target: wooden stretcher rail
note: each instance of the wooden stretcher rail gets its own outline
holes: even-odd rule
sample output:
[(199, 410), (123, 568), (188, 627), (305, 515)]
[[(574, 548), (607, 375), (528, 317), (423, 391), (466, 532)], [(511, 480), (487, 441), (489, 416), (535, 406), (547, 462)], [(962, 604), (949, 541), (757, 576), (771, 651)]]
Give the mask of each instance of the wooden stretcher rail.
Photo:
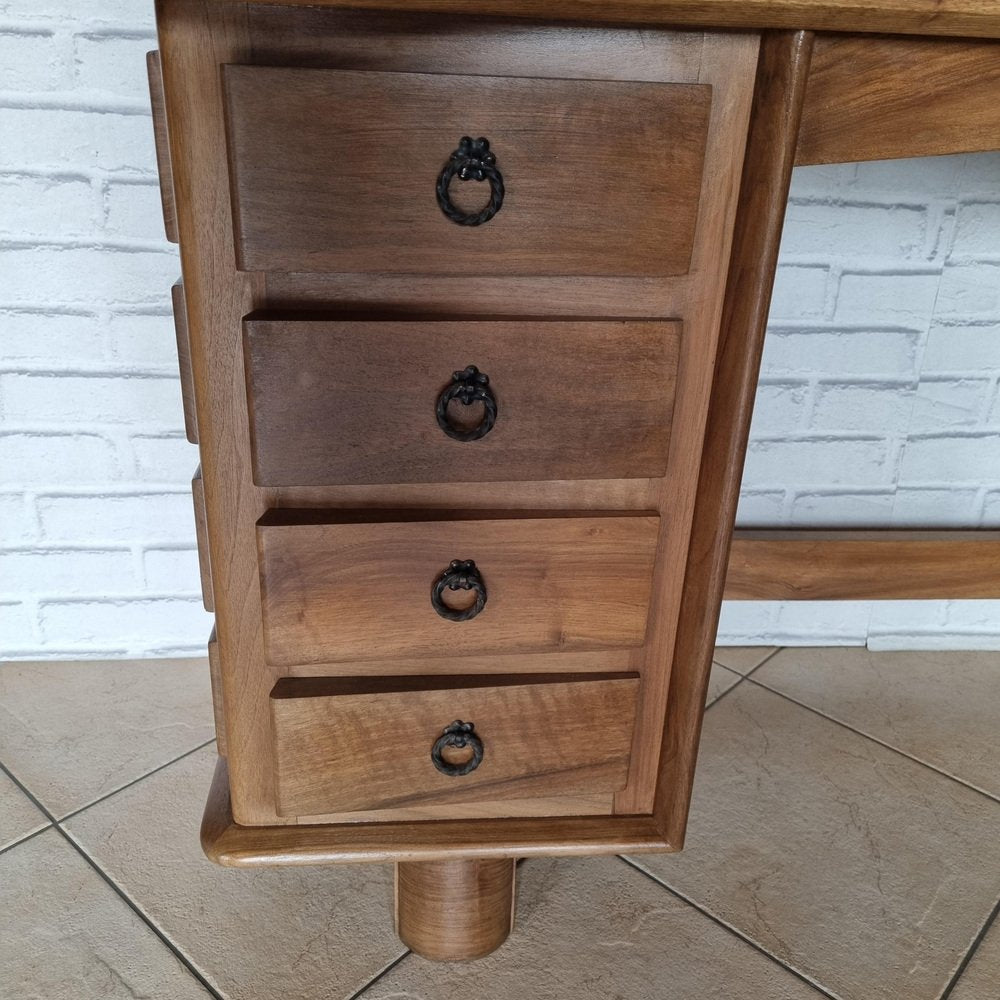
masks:
[[(681, 26), (760, 29), (771, 28), (978, 37), (1000, 37), (1000, 0), (802, 0), (621, 0), (613, 5), (604, 0), (480, 0), (475, 6), (476, 14), (540, 19)], [(409, 13), (449, 13), (458, 15), (470, 13), (467, 0), (309, 0), (310, 6), (391, 10)], [(301, 4), (303, 0), (267, 0), (271, 4), (290, 5)], [(214, 0), (218, 3), (233, 4), (238, 0)]]
[(1000, 599), (1000, 531), (736, 531), (732, 542), (725, 592), (727, 600), (903, 600), (926, 599)]

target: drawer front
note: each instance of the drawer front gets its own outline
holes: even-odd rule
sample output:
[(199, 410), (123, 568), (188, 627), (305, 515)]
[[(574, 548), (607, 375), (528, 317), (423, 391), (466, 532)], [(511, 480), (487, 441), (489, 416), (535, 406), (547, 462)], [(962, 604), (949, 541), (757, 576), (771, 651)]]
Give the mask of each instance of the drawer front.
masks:
[(680, 323), (651, 321), (575, 322), (336, 322), (247, 320), (245, 345), (255, 482), (264, 486), (636, 478), (662, 476), (666, 467), (680, 328)]
[(178, 279), (171, 287), (171, 294), (183, 411), (187, 440), (194, 445), (199, 443), (190, 337), (187, 320), (187, 309), (182, 280)]
[(659, 521), (655, 513), (596, 516), (524, 516), (508, 519), (421, 520), (372, 522), (367, 513), (331, 521), (331, 512), (275, 511), (262, 518), (257, 529), (260, 566), (265, 651), (270, 663), (281, 665), (384, 659), (406, 656), (447, 658), (465, 654), (588, 650), (637, 646), (644, 642)]
[[(639, 681), (636, 674), (559, 675), (414, 678), (282, 679), (270, 694), (278, 815), (302, 815), (552, 795), (615, 793), (626, 784)], [(466, 725), (444, 732), (457, 721)]]
[(173, 186), (173, 174), (170, 154), (161, 60), (159, 50), (146, 53), (148, 83), (153, 124), (153, 133), (159, 180), (159, 185), (165, 236), (169, 242), (175, 243), (179, 241), (176, 204)]
[[(712, 92), (707, 85), (350, 71), (230, 65), (223, 68), (238, 264), (244, 270), (364, 272), (446, 275), (567, 275), (663, 277), (687, 272), (696, 222)], [(442, 172), (464, 136), (488, 139), (504, 189), (500, 210), (482, 225), (458, 225), (441, 210), (437, 189)], [(494, 179), (453, 178), (444, 191), (457, 212), (474, 215), (497, 195)]]

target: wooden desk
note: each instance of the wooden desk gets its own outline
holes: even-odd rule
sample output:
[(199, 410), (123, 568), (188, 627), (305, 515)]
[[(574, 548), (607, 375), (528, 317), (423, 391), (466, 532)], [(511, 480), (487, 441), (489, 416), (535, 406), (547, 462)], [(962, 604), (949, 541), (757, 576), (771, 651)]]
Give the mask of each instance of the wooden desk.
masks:
[[(1000, 41), (1000, 1), (786, 2), (530, 0), (481, 0), (471, 20), (464, 0), (312, 0), (308, 10), (292, 0), (263, 7), (229, 0), (159, 0), (161, 59), (151, 60), (154, 101), (166, 94), (159, 145), (167, 230), (180, 236), (185, 284), (176, 301), (187, 321), (178, 343), (190, 361), (188, 426), (202, 450), (206, 595), (218, 614), (219, 640), (212, 645), (222, 756), (201, 830), (205, 851), (221, 864), (240, 866), (386, 860), (398, 861), (397, 921), (403, 938), (432, 958), (471, 956), (494, 948), (510, 929), (513, 857), (679, 850), (683, 844), (711, 657), (722, 599), (872, 599), (1000, 597), (1000, 532), (736, 532), (733, 527), (790, 175), (794, 165), (983, 150), (1000, 147)], [(708, 133), (712, 183), (703, 187), (690, 284), (675, 280), (649, 310), (662, 319), (684, 316), (687, 348), (665, 491), (652, 479), (577, 489), (567, 483), (497, 488), (508, 507), (602, 508), (682, 512), (683, 546), (671, 541), (657, 565), (677, 565), (655, 579), (651, 630), (643, 652), (616, 659), (619, 679), (643, 677), (638, 726), (660, 725), (657, 739), (636, 737), (629, 781), (609, 814), (540, 813), (537, 803), (522, 813), (354, 813), (349, 817), (284, 815), (277, 810), (268, 750), (267, 691), (305, 646), (318, 663), (330, 644), (314, 631), (280, 657), (264, 652), (253, 529), (258, 526), (263, 567), (275, 528), (257, 517), (273, 508), (332, 507), (448, 506), (419, 486), (261, 488), (251, 477), (240, 328), (252, 310), (337, 302), (430, 306), (455, 300), (424, 278), (300, 274), (276, 256), (296, 246), (253, 241), (258, 217), (243, 216), (240, 250), (257, 262), (234, 267), (233, 220), (255, 189), (231, 187), (227, 155), (253, 156), (254, 139), (232, 155), (253, 115), (225, 125), (223, 109), (237, 83), (231, 72), (223, 96), (219, 64), (330, 65), (322, 38), (342, 33), (333, 63), (339, 69), (411, 69), (407, 45), (421, 38), (420, 72), (437, 72), (436, 54), (452, 59), (470, 38), (494, 52), (490, 39), (528, 39), (527, 65), (537, 67), (543, 53), (571, 61), (576, 45), (598, 38), (612, 50), (649, 30), (676, 54), (704, 28), (704, 49), (668, 82), (715, 86), (721, 108)], [(580, 287), (563, 277), (543, 287), (518, 278), (517, 289), (551, 316), (573, 310)], [(475, 277), (466, 285), (501, 313), (517, 313), (510, 286)], [(606, 303), (622, 308), (623, 286), (594, 277)], [(509, 655), (503, 668), (470, 662), (470, 670), (516, 669)], [(265, 584), (278, 590), (277, 571), (264, 568)], [(293, 560), (307, 560), (311, 542), (301, 543)], [(275, 259), (282, 264), (273, 280), (263, 273)], [(475, 48), (458, 59), (475, 68)], [(457, 486), (442, 492), (459, 507)]]

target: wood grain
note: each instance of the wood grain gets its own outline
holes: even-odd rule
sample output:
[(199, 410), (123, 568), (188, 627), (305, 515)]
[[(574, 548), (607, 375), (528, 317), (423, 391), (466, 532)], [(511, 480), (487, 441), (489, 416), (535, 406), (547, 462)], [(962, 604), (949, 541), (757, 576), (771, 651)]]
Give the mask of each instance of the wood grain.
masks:
[(451, 802), (444, 805), (434, 804), (372, 810), (354, 810), (343, 813), (329, 812), (312, 815), (298, 815), (295, 820), (298, 825), (385, 823), (416, 821), (434, 821), (460, 819), (494, 819), (587, 816), (608, 816), (613, 814), (613, 793), (581, 795), (542, 795), (526, 798), (487, 799), (476, 801)]
[[(267, 697), (280, 672), (264, 659), (254, 525), (264, 510), (282, 505), (392, 508), (401, 505), (517, 510), (657, 509), (670, 516), (661, 541), (653, 627), (631, 661), (643, 683), (630, 784), (615, 800), (620, 816), (599, 832), (586, 820), (573, 835), (591, 844), (623, 839), (639, 850), (650, 835), (650, 824), (630, 818), (651, 809), (678, 604), (677, 574), (683, 567), (715, 347), (721, 298), (757, 41), (751, 36), (713, 34), (509, 23), (487, 43), (464, 49), (462, 33), (485, 33), (481, 19), (467, 31), (462, 20), (363, 15), (381, 18), (388, 38), (364, 49), (362, 35), (341, 30), (346, 12), (216, 4), (201, 0), (159, 0), (158, 15), (180, 227), (212, 557), (235, 818), (248, 830), (289, 822), (275, 813)], [(400, 279), (323, 276), (326, 305), (353, 300), (398, 314), (421, 300), (438, 313), (476, 315), (469, 297), (489, 289), (490, 309), (502, 313), (683, 317), (685, 322), (668, 468), (665, 479), (591, 480), (496, 484), (486, 491), (458, 483), (261, 489), (252, 484), (240, 323), (242, 316), (314, 287), (314, 275), (248, 275), (236, 271), (219, 66), (259, 61), (297, 63), (320, 66), (469, 73), (594, 79), (650, 78), (713, 88), (704, 171), (689, 276), (667, 279), (543, 277)], [(388, 841), (368, 823), (339, 823), (352, 839), (294, 834), (288, 855), (329, 857), (345, 844), (346, 856), (404, 856), (411, 846), (422, 857), (436, 847), (418, 823), (401, 822)], [(509, 835), (515, 854), (546, 841), (545, 820), (491, 820), (475, 831), (490, 852)], [(285, 15), (314, 25), (283, 55), (289, 36), (274, 28)], [(438, 856), (470, 846), (467, 835), (444, 828), (448, 846)], [(250, 853), (266, 843), (284, 860), (283, 840), (250, 834)], [(561, 819), (560, 836), (576, 829), (576, 819)]]
[[(728, 0), (623, 0), (611, 7), (603, 0), (482, 0), (475, 5), (477, 14), (556, 21), (560, 20), (626, 23), (744, 29), (789, 29), (983, 37), (1000, 38), (1000, 4), (995, 0), (743, 0), (739, 4)], [(467, 0), (310, 0), (311, 6), (457, 15), (467, 13)], [(303, 0), (269, 0), (276, 5), (293, 5)], [(223, 6), (236, 0), (211, 0)]]
[[(293, 309), (305, 302), (328, 307), (408, 313), (579, 316), (683, 316), (684, 327), (670, 455), (665, 479), (495, 484), (488, 491), (456, 484), (281, 489), (281, 504), (389, 507), (414, 505), (435, 509), (503, 507), (507, 509), (658, 509), (669, 515), (662, 531), (648, 642), (631, 662), (644, 678), (629, 787), (616, 797), (616, 810), (628, 814), (652, 811), (680, 594), (678, 583), (683, 570), (706, 412), (758, 44), (757, 37), (614, 28), (589, 29), (528, 22), (484, 25), (482, 18), (440, 18), (372, 13), (361, 15), (334, 9), (298, 9), (283, 28), (281, 8), (251, 7), (255, 59), (277, 64), (292, 61), (322, 66), (437, 72), (444, 66), (457, 72), (590, 79), (658, 79), (711, 86), (712, 96), (706, 162), (699, 199), (699, 217), (689, 275), (666, 279), (545, 277), (442, 277), (366, 275), (268, 274), (267, 303)], [(375, 44), (364, 44), (370, 30)]]
[(201, 844), (208, 858), (228, 867), (265, 867), (277, 865), (309, 865), (345, 862), (426, 861), (462, 858), (499, 858), (539, 856), (575, 856), (673, 851), (674, 847), (665, 841), (652, 816), (522, 818), (389, 823), (327, 824), (289, 826), (236, 824), (231, 808), (227, 758), (219, 757), (201, 826)]
[[(612, 650), (474, 655), (462, 654), (462, 671), (466, 674), (535, 673), (594, 673), (628, 671), (634, 655), (628, 648)], [(287, 675), (296, 677), (343, 676), (368, 676), (372, 671), (371, 659), (330, 663), (293, 664), (287, 667)], [(435, 657), (397, 657), (391, 661), (391, 672), (394, 676), (447, 674), (454, 671), (453, 661), (446, 655)]]
[[(247, 376), (256, 482), (262, 486), (520, 480), (643, 478), (662, 475), (666, 467), (680, 324), (662, 322), (374, 322), (251, 320), (245, 324)], [(499, 415), (487, 436), (467, 443), (450, 438), (436, 423), (437, 398), (451, 382), (452, 372), (472, 364), (488, 376)], [(478, 424), (485, 414), (481, 402), (467, 407), (455, 401), (448, 410), (449, 420), (464, 429)]]
[(531, 316), (558, 319), (605, 317), (645, 319), (652, 317), (682, 317), (689, 301), (691, 282), (687, 275), (665, 279), (567, 276), (541, 277), (513, 276), (500, 277), (482, 276), (455, 277), (373, 274), (364, 275), (268, 272), (265, 276), (268, 306), (275, 311), (308, 310), (332, 315), (342, 311), (384, 317), (390, 314), (401, 319), (424, 315), (479, 318), (486, 315), (494, 318)]
[(688, 292), (681, 314), (684, 324), (667, 473), (659, 483), (656, 507), (664, 518), (655, 570), (650, 622), (645, 649), (636, 652), (635, 667), (643, 676), (639, 721), (636, 730), (629, 787), (616, 796), (616, 811), (627, 814), (652, 812), (660, 762), (660, 748), (673, 664), (686, 671), (689, 665), (675, 656), (674, 645), (678, 627), (686, 627), (680, 611), (682, 586), (713, 375), (730, 245), (743, 159), (759, 42), (756, 36), (707, 35), (700, 78), (714, 89), (706, 162), (712, 165), (704, 174)]
[(194, 396), (194, 385), (187, 320), (186, 304), (184, 296), (183, 282), (179, 279), (171, 288), (172, 308), (173, 314), (186, 436), (188, 441), (193, 444), (198, 444), (197, 415)]
[(725, 598), (731, 600), (908, 600), (931, 599), (1000, 599), (1000, 531), (799, 531), (737, 531), (734, 535), (726, 577)]
[(500, 946), (513, 928), (515, 900), (516, 859), (464, 861), (458, 860), (416, 863), (400, 862), (395, 867), (395, 922), (397, 934), (412, 951), (426, 959), (442, 961), (472, 960), (483, 957)]
[(941, 39), (910, 39), (833, 35), (817, 38), (808, 82), (796, 157), (799, 164), (870, 160), (996, 149), (1000, 141), (1000, 46), (997, 42)]
[[(468, 654), (600, 649), (640, 645), (644, 640), (659, 519), (655, 515), (522, 517), (511, 519), (418, 520), (376, 522), (333, 520), (333, 513), (276, 512), (261, 520), (258, 535), (266, 655), (271, 663), (282, 665), (320, 661), (390, 659), (396, 656), (440, 657), (446, 649)], [(431, 587), (453, 560), (475, 560), (489, 596), (483, 612), (471, 620), (456, 623), (439, 616), (431, 605)], [(414, 512), (414, 518), (433, 516)]]
[(164, 229), (167, 240), (174, 243), (179, 242), (173, 181), (164, 99), (160, 52), (155, 50), (147, 53), (146, 61), (154, 134), (154, 140), (158, 171)]
[[(278, 813), (286, 816), (565, 794), (598, 794), (620, 790), (626, 783), (638, 684), (637, 674), (587, 674), (583, 675), (518, 675), (288, 679), (279, 680), (271, 696)], [(485, 748), (482, 763), (471, 773), (457, 777), (440, 773), (431, 761), (431, 750), (447, 725), (458, 719), (473, 725)]]
[[(532, 22), (470, 16), (444, 18), (398, 11), (386, 12), (307, 7), (253, 5), (249, 9), (255, 63), (383, 71), (461, 74), (566, 79), (652, 81), (719, 85), (723, 80), (701, 79), (706, 43), (704, 33)], [(403, 317), (411, 314), (582, 317), (674, 317), (682, 315), (689, 298), (687, 278), (555, 277), (384, 275), (287, 274), (272, 272), (266, 276), (268, 304), (273, 308), (302, 309), (307, 302), (332, 310), (392, 311)], [(714, 164), (727, 155), (717, 145), (708, 160)]]
[(251, 48), (246, 5), (213, 7), (200, 0), (157, 0), (157, 18), (179, 229), (181, 258), (194, 377), (211, 562), (215, 587), (215, 610), (235, 815), (242, 823), (285, 822), (274, 813), (266, 695), (278, 678), (263, 659), (253, 525), (269, 504), (254, 488), (249, 473), (249, 440), (241, 348), (241, 319), (255, 308), (264, 289), (261, 279), (235, 271), (219, 64), (250, 59)]
[(216, 737), (216, 746), (219, 754), (224, 757), (228, 755), (228, 750), (222, 693), (221, 666), (219, 659), (218, 642), (214, 626), (207, 644), (208, 659), (213, 702)]
[(205, 610), (211, 612), (215, 610), (214, 593), (206, 511), (203, 474), (199, 463), (191, 482), (199, 563), (201, 591)]
[(642, 28), (568, 24), (553, 20), (530, 21), (481, 16), (467, 7), (460, 17), (439, 17), (411, 10), (364, 10), (308, 4), (279, 6), (253, 3), (248, 8), (254, 64), (383, 71), (567, 79), (595, 79), (687, 83), (699, 83), (704, 37), (700, 31), (649, 31)]
[(291, 508), (369, 509), (376, 512), (414, 508), (432, 511), (495, 511), (501, 504), (504, 511), (571, 510), (650, 510), (658, 505), (661, 479), (629, 479), (625, 480), (572, 480), (490, 484), (487, 488), (477, 482), (424, 484), (370, 484), (365, 486), (301, 487), (276, 488), (271, 491), (276, 506)]
[(731, 533), (733, 529), (768, 312), (813, 38), (805, 32), (769, 34), (763, 38), (756, 82), (711, 397), (697, 483), (697, 494), (685, 570), (678, 632), (662, 748), (655, 813), (669, 842), (683, 845), (712, 653), (725, 581)]
[[(769, 39), (761, 69), (746, 180), (715, 385), (734, 397), (709, 413), (706, 461), (699, 461), (704, 418), (715, 360), (718, 314), (747, 104), (747, 74), (756, 39), (657, 32), (645, 27), (659, 21), (954, 34), (998, 33), (1000, 4), (978, 0), (893, 0), (875, 5), (861, 0), (753, 0), (737, 5), (724, 0), (639, 0), (616, 9), (615, 19), (643, 24), (642, 30), (564, 27), (512, 21), (488, 44), (465, 47), (462, 38), (491, 34), (484, 26), (465, 29), (461, 18), (421, 19), (419, 8), (454, 12), (457, 0), (359, 0), (357, 6), (406, 7), (394, 13), (349, 16), (380, 18), (379, 44), (366, 46), (364, 32), (339, 32), (349, 13), (317, 2), (309, 11), (203, 0), (159, 0), (158, 12), (190, 324), (212, 554), (219, 597), (219, 654), (231, 742), (235, 825), (225, 762), (220, 765), (203, 829), (207, 853), (223, 863), (244, 865), (374, 860), (618, 852), (677, 848), (683, 837), (707, 662), (726, 564), (725, 539), (735, 504), (759, 344), (780, 224), (781, 193), (792, 154), (809, 38)], [(630, 787), (619, 794), (615, 807), (623, 814), (645, 812), (657, 766), (669, 682), (670, 701), (655, 821), (648, 816), (323, 824), (288, 826), (275, 814), (266, 698), (279, 673), (264, 660), (253, 528), (263, 510), (280, 504), (365, 503), (378, 510), (411, 501), (447, 511), (462, 495), (462, 484), (262, 490), (252, 485), (239, 319), (254, 308), (301, 300), (401, 311), (421, 302), (437, 312), (481, 314), (480, 293), (501, 313), (523, 311), (525, 302), (543, 303), (536, 314), (681, 316), (685, 321), (669, 468), (658, 492), (655, 480), (513, 484), (467, 498), (470, 506), (531, 510), (540, 497), (567, 510), (614, 506), (616, 499), (666, 514), (654, 584), (652, 625), (632, 661), (643, 680)], [(676, 279), (455, 277), (451, 279), (294, 275), (250, 276), (236, 273), (218, 66), (254, 60), (350, 69), (599, 78), (653, 79), (664, 48), (677, 56), (662, 63), (665, 78), (714, 87), (704, 175), (689, 275)], [(586, 20), (608, 19), (608, 8), (588, 0), (483, 0), (481, 12)], [(652, 38), (656, 54), (635, 59), (636, 77), (613, 67)], [(680, 573), (687, 564), (679, 641), (674, 644)], [(887, 100), (900, 91), (906, 62), (900, 59)], [(955, 141), (968, 142), (968, 117), (950, 132)], [(582, 44), (566, 46), (562, 32), (576, 32)], [(289, 17), (287, 33), (264, 30)], [(822, 140), (843, 149), (843, 137)]]
[[(590, 275), (669, 276), (687, 271), (696, 217), (711, 91), (700, 85), (347, 71), (228, 65), (224, 72), (239, 264), (246, 270), (374, 272), (456, 275)], [(463, 135), (488, 137), (508, 191), (497, 217), (480, 227), (457, 226), (443, 215), (434, 197), (436, 179)], [(465, 210), (482, 207), (490, 196), (485, 184), (452, 182), (452, 197)]]

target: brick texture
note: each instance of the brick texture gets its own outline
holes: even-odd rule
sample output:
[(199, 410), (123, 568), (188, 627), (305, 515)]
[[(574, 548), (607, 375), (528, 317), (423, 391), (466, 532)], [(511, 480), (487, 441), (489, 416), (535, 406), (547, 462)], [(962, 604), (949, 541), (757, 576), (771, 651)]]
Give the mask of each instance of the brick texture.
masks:
[(145, 74), (145, 52), (155, 46), (152, 0), (0, 0), (0, 341), (0, 657), (24, 658), (203, 654), (211, 622), (201, 605), (189, 484), (198, 451), (185, 442), (168, 290), (180, 271), (176, 251), (163, 237)]
[[(1000, 527), (1000, 154), (984, 154), (903, 161), (811, 167), (796, 170), (781, 251), (779, 280), (772, 308), (738, 521), (744, 527)], [(928, 601), (924, 602), (730, 603), (723, 608), (720, 642), (867, 644), (874, 648), (1000, 648), (1000, 602)]]
[[(152, 0), (0, 0), (0, 383), (0, 657), (184, 655), (203, 651), (211, 620), (201, 606), (189, 481), (198, 456), (184, 441), (168, 290), (179, 269), (175, 248), (163, 241), (143, 53), (155, 45)], [(744, 526), (997, 526), (1000, 517), (1000, 155), (802, 168), (794, 178), (739, 518)], [(875, 646), (1000, 646), (1000, 611), (994, 602), (732, 603), (725, 609), (719, 637), (723, 642), (866, 643)]]

